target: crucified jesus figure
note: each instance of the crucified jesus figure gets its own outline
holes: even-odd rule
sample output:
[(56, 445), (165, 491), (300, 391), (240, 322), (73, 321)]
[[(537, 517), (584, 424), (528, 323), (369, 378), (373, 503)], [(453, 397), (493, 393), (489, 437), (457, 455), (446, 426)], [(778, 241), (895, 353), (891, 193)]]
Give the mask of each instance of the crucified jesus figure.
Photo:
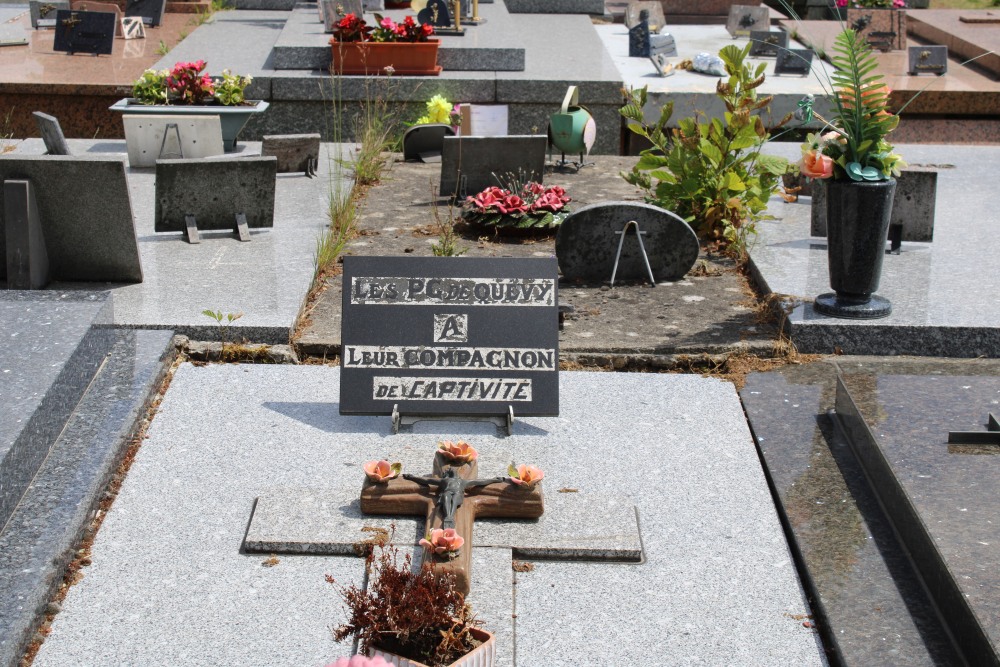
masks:
[(424, 477), (408, 474), (402, 475), (406, 479), (424, 486), (436, 488), (436, 505), (442, 516), (442, 528), (455, 528), (455, 513), (462, 504), (466, 488), (480, 487), (503, 481), (502, 477), (478, 480), (466, 480), (460, 477), (456, 469), (449, 467), (444, 470), (441, 477)]

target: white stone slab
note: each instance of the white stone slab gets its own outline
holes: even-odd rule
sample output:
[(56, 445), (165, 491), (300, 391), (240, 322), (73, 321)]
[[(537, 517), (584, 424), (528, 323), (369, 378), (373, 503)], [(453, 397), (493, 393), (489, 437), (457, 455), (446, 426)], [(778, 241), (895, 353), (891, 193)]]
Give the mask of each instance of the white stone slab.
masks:
[[(220, 120), (218, 116), (150, 115), (124, 114), (123, 119), (130, 167), (143, 168), (154, 167), (156, 160), (160, 158), (161, 148), (171, 152), (164, 157), (190, 159), (224, 155)], [(172, 125), (177, 125), (177, 135), (171, 130), (168, 135), (167, 128)], [(180, 154), (173, 152), (175, 147), (179, 147)], [(166, 144), (163, 140), (167, 134)]]
[[(479, 519), (474, 523), (473, 548), (488, 547), (513, 548), (519, 557), (538, 558), (615, 560), (638, 561), (643, 555), (634, 506), (619, 499), (576, 492), (560, 493), (553, 489), (545, 489), (545, 514), (538, 520)], [(424, 536), (424, 519), (364, 516), (361, 512), (359, 501), (360, 479), (355, 490), (348, 487), (336, 491), (324, 489), (272, 489), (258, 498), (244, 543), (244, 550), (255, 552), (313, 553), (350, 555), (358, 552), (356, 545), (370, 538), (372, 529), (386, 529), (396, 524), (397, 541), (407, 540), (414, 545)]]
[[(254, 499), (273, 487), (359, 489), (361, 462), (386, 456), (418, 471), (426, 468), (437, 439), (468, 438), (480, 451), (480, 470), (489, 475), (512, 459), (545, 469), (547, 489), (577, 488), (581, 494), (623, 497), (638, 508), (646, 558), (641, 564), (534, 561), (532, 571), (515, 573), (515, 664), (522, 666), (672, 664), (820, 665), (825, 663), (814, 630), (803, 627), (800, 615), (809, 613), (736, 392), (730, 383), (688, 375), (561, 372), (561, 417), (518, 420), (511, 437), (498, 437), (493, 426), (421, 421), (410, 432), (392, 436), (389, 418), (338, 415), (339, 370), (323, 366), (182, 365), (178, 370), (93, 548), (93, 561), (68, 596), (34, 665), (42, 667), (82, 664), (226, 664), (282, 666), (323, 665), (345, 652), (333, 643), (328, 628), (343, 619), (341, 603), (322, 576), (361, 577), (359, 558), (279, 555), (277, 567), (262, 567), (263, 555), (239, 552)], [(508, 591), (498, 590), (486, 607), (507, 605)]]

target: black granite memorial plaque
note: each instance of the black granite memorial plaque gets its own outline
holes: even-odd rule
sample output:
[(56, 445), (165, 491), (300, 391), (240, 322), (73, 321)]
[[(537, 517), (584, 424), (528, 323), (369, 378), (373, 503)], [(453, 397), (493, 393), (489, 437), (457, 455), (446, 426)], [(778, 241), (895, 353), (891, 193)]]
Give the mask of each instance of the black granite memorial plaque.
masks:
[(417, 20), (422, 24), (430, 24), (437, 28), (446, 28), (452, 25), (452, 21), (448, 4), (443, 0), (428, 0), (426, 6), (417, 13)]
[(343, 264), (343, 303), (340, 414), (393, 414), (394, 405), (404, 415), (446, 415), (493, 416), (506, 414), (511, 407), (515, 415), (558, 415), (558, 356), (557, 267), (555, 259), (513, 259), (374, 257), (345, 257)]
[(783, 31), (762, 31), (752, 30), (750, 34), (751, 48), (749, 54), (752, 57), (777, 57), (779, 52), (787, 48), (788, 42), (788, 34)]
[(732, 37), (749, 37), (751, 30), (767, 30), (770, 22), (769, 8), (765, 6), (755, 6), (731, 5), (726, 25), (726, 29)]
[(30, 0), (29, 4), (30, 18), (31, 24), (34, 29), (45, 27), (55, 27), (55, 21), (56, 11), (60, 9), (69, 10), (71, 4), (67, 1), (50, 2), (43, 0)]
[(923, 46), (908, 46), (909, 75), (929, 74), (942, 75), (947, 72), (948, 58), (948, 47), (943, 45), (927, 45)]
[(906, 28), (906, 10), (886, 10), (866, 8), (847, 8), (846, 25), (866, 39), (873, 49), (887, 52), (893, 50), (903, 50), (907, 47)]
[(112, 53), (113, 44), (118, 23), (116, 14), (108, 12), (97, 12), (58, 10), (56, 14), (55, 36), (52, 50), (71, 53), (88, 53), (98, 55), (103, 54), (108, 55)]
[(774, 76), (789, 74), (803, 76), (808, 76), (811, 71), (811, 64), (813, 56), (813, 51), (809, 49), (783, 49), (778, 52), (775, 64)]
[(128, 0), (126, 5), (125, 12), (125, 17), (142, 17), (144, 25), (155, 26), (160, 25), (165, 8), (166, 0)]

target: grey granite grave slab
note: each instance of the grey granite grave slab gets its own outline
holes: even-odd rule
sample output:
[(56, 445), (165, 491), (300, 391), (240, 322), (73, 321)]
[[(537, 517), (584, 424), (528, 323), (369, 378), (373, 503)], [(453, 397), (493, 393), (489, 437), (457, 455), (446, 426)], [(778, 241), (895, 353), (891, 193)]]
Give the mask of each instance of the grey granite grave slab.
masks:
[(171, 331), (116, 331), (108, 360), (89, 387), (14, 512), (0, 533), (0, 588), (6, 592), (0, 599), (0, 665), (18, 665), (27, 643), (31, 640), (38, 615), (47, 605), (52, 591), (62, 583), (65, 563), (75, 554), (80, 536), (88, 526), (107, 482), (134, 433), (137, 421), (144, 417), (149, 402), (172, 358)]
[[(1000, 274), (982, 269), (995, 264), (993, 227), (983, 222), (993, 219), (995, 206), (990, 196), (991, 180), (981, 167), (984, 162), (1000, 159), (1000, 149), (987, 146), (929, 146), (897, 145), (896, 149), (910, 164), (937, 165), (937, 201), (933, 244), (903, 243), (901, 254), (886, 256), (879, 292), (893, 303), (893, 314), (887, 318), (860, 323), (820, 316), (812, 308), (811, 300), (829, 289), (826, 242), (811, 236), (809, 198), (788, 205), (774, 198), (768, 212), (780, 219), (759, 224), (759, 239), (750, 252), (752, 274), (765, 291), (787, 296), (790, 307), (787, 329), (800, 352), (833, 353), (837, 348), (846, 354), (907, 354), (956, 357), (1000, 356), (1000, 311), (989, 306), (1000, 291)], [(767, 151), (797, 160), (800, 153), (797, 145), (769, 143)]]
[(504, 0), (509, 12), (514, 13), (545, 14), (595, 14), (604, 16), (605, 8), (604, 0)]
[(779, 372), (750, 374), (740, 395), (794, 546), (808, 574), (805, 579), (823, 636), (840, 664), (861, 667), (872, 665), (947, 665), (963, 663), (943, 623), (878, 502), (848, 444), (829, 413), (834, 408), (837, 363), (822, 362), (782, 368)]
[[(254, 498), (274, 486), (358, 491), (363, 461), (386, 457), (418, 470), (425, 467), (438, 439), (465, 437), (480, 450), (480, 471), (503, 470), (512, 459), (545, 469), (547, 490), (573, 488), (586, 495), (617, 496), (638, 507), (645, 561), (637, 564), (531, 561), (530, 571), (517, 573), (513, 590), (515, 665), (716, 663), (821, 665), (825, 662), (814, 630), (802, 626), (801, 615), (809, 613), (735, 390), (729, 383), (699, 377), (646, 374), (562, 373), (560, 417), (517, 420), (512, 437), (498, 437), (493, 425), (420, 421), (410, 432), (392, 436), (388, 418), (337, 415), (339, 371), (331, 367), (220, 365), (179, 367), (119, 495), (97, 536), (83, 580), (72, 588), (34, 664), (43, 666), (127, 660), (136, 663), (322, 664), (338, 653), (328, 630), (344, 618), (340, 603), (323, 580), (324, 573), (359, 582), (363, 564), (358, 558), (277, 555), (278, 565), (263, 568), (264, 556), (239, 553)], [(643, 465), (608, 465), (640, 445)], [(502, 575), (487, 567), (485, 582)]]
[[(351, 171), (339, 168), (337, 160), (348, 156), (348, 146), (322, 144), (317, 178), (309, 179), (294, 175), (278, 175), (274, 206), (281, 224), (276, 232), (255, 234), (251, 243), (235, 243), (231, 232), (202, 234), (202, 243), (190, 246), (180, 238), (154, 233), (154, 173), (150, 170), (131, 170), (127, 176), (133, 202), (143, 202), (134, 211), (146, 282), (129, 285), (111, 284), (115, 297), (114, 324), (136, 328), (171, 329), (199, 340), (219, 340), (219, 326), (201, 312), (206, 309), (245, 314), (233, 324), (233, 335), (253, 342), (286, 343), (313, 278), (315, 244), (325, 224), (329, 192), (334, 187), (351, 189)], [(125, 141), (70, 140), (73, 153), (112, 152), (125, 157)], [(41, 139), (28, 139), (17, 146), (19, 151), (45, 152)], [(240, 143), (249, 154), (260, 150), (259, 143)], [(52, 287), (66, 287), (61, 282)]]
[[(506, 36), (519, 30), (520, 21), (509, 15), (500, 5), (479, 10), (490, 27), (485, 32), (470, 28), (464, 36), (439, 35), (438, 64), (446, 71), (522, 71), (525, 67), (525, 47), (519, 42), (512, 43)], [(315, 10), (297, 7), (293, 12), (274, 45), (273, 67), (277, 70), (329, 69), (331, 58), (330, 37), (324, 24), (315, 22)], [(408, 12), (404, 10), (388, 10), (383, 14), (399, 22)]]
[[(933, 238), (938, 173), (936, 169), (918, 168), (905, 169), (897, 179), (897, 185), (894, 197), (890, 225), (902, 227), (902, 241), (931, 242)], [(810, 232), (812, 236), (825, 237), (827, 232), (826, 211), (826, 190), (824, 181), (814, 181), (810, 188), (812, 204)]]
[(0, 422), (0, 528), (6, 522), (111, 347), (113, 339), (110, 331), (99, 327), (112, 321), (112, 305), (108, 293), (75, 293), (63, 294), (10, 291), (0, 291), (0, 328), (3, 344), (0, 348), (0, 398), (5, 408)]
[[(49, 261), (51, 279), (57, 281), (94, 281), (141, 282), (143, 278), (136, 238), (131, 199), (126, 180), (124, 160), (120, 157), (104, 155), (70, 156), (40, 156), (9, 154), (0, 157), (0, 180), (29, 180), (33, 185)], [(5, 255), (4, 241), (0, 237), (0, 257)], [(0, 278), (4, 278), (7, 270), (3, 268)]]
[(156, 185), (154, 227), (155, 232), (184, 231), (186, 215), (196, 215), (198, 230), (232, 230), (235, 226), (235, 215), (244, 214), (248, 228), (256, 229), (273, 227), (274, 221), (277, 157), (262, 157), (229, 159), (184, 159), (156, 161)]
[(320, 150), (320, 137), (319, 133), (298, 135), (273, 135), (265, 136), (261, 148), (261, 155), (277, 157), (277, 173), (304, 172), (309, 176), (314, 172), (319, 160)]
[(502, 186), (513, 177), (519, 182), (533, 181), (542, 182), (543, 178), (547, 140), (545, 136), (510, 136), (497, 137), (445, 137), (442, 148), (441, 171), (438, 191), (443, 197), (456, 194), (460, 197), (475, 194), (490, 186)]
[[(559, 227), (556, 240), (556, 254), (563, 277), (568, 280), (609, 281), (614, 271), (616, 280), (649, 280), (650, 269), (656, 281), (672, 281), (681, 279), (692, 267), (697, 260), (700, 248), (697, 236), (687, 223), (675, 214), (650, 204), (620, 201), (588, 205), (570, 214)], [(639, 227), (628, 223), (637, 222)]]
[[(483, 519), (475, 521), (474, 548), (487, 547), (512, 548), (517, 557), (569, 560), (582, 559), (639, 561), (643, 556), (634, 507), (611, 497), (593, 497), (578, 493), (559, 493), (553, 490), (545, 494), (545, 515), (537, 521), (519, 521)], [(403, 519), (364, 516), (360, 511), (359, 489), (352, 493), (350, 489), (337, 493), (320, 489), (274, 489), (258, 497), (244, 543), (244, 549), (251, 552), (317, 553), (349, 556), (357, 553), (356, 545), (370, 537), (365, 527), (387, 528), (395, 521), (398, 537), (416, 545), (423, 536), (425, 520), (419, 517)]]
[(942, 615), (971, 665), (1000, 664), (1000, 552), (995, 548), (1000, 538), (1000, 528), (995, 520), (1000, 508), (1000, 495), (995, 484), (1000, 475), (1000, 446), (949, 444), (948, 431), (983, 431), (990, 411), (996, 411), (1000, 387), (996, 364), (969, 362), (944, 368), (933, 363), (892, 362), (840, 364), (842, 374), (837, 387), (836, 412), (854, 451), (923, 578)]

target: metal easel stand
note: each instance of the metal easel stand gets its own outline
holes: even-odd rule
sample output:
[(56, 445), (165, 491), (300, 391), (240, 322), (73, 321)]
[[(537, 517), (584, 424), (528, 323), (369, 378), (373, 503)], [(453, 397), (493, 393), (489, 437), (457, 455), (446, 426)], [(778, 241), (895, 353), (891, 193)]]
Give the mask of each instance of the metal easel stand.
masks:
[(448, 421), (481, 422), (493, 423), (498, 430), (508, 436), (512, 435), (514, 418), (513, 406), (509, 406), (505, 415), (480, 416), (458, 415), (404, 415), (399, 412), (398, 404), (394, 404), (392, 415), (392, 434), (398, 434), (401, 427), (410, 426), (421, 421)]
[(614, 287), (615, 278), (617, 271), (625, 237), (629, 229), (634, 227), (640, 250), (647, 272), (651, 285), (655, 288), (656, 282), (644, 246), (642, 236), (647, 233), (640, 230), (638, 222), (634, 220), (630, 220), (625, 224), (624, 228), (620, 231), (615, 232), (616, 235), (620, 235), (620, 237), (609, 286)]
[(561, 169), (571, 165), (575, 167), (577, 173), (582, 168), (586, 166), (595, 166), (596, 162), (594, 161), (586, 162), (584, 153), (580, 153), (580, 158), (579, 162), (566, 159), (566, 154), (561, 152), (561, 159), (553, 161), (551, 150), (549, 156), (549, 160), (553, 167)]

